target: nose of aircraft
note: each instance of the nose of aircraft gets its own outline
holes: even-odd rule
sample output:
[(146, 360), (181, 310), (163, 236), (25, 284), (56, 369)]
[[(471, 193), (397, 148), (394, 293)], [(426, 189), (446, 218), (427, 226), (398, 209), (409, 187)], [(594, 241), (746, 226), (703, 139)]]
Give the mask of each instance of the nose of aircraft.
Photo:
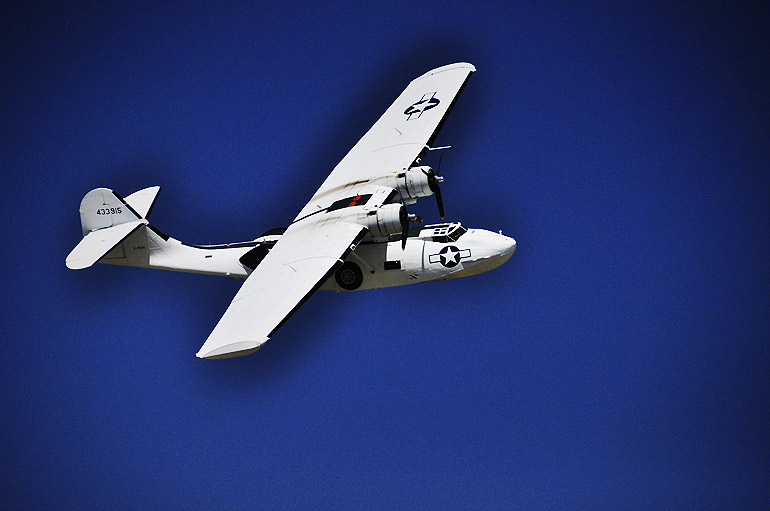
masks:
[(516, 243), (515, 239), (500, 234), (502, 239), (501, 241), (504, 247), (502, 252), (507, 255), (512, 254), (516, 249)]
[(468, 259), (463, 260), (463, 264), (469, 267), (467, 269), (452, 275), (459, 276), (471, 275), (485, 272), (500, 266), (508, 260), (516, 249), (516, 241), (512, 238), (499, 233), (481, 229), (470, 229), (467, 237), (463, 237), (458, 241), (458, 245), (467, 255)]
[(516, 247), (516, 242), (513, 238), (503, 235), (501, 231), (498, 233), (490, 233), (494, 241), (494, 246), (498, 255), (503, 256), (509, 256), (515, 251)]
[(480, 229), (475, 231), (474, 239), (476, 240), (486, 247), (487, 253), (490, 256), (497, 256), (510, 257), (516, 249), (516, 242), (513, 238), (503, 235), (502, 232), (497, 233)]

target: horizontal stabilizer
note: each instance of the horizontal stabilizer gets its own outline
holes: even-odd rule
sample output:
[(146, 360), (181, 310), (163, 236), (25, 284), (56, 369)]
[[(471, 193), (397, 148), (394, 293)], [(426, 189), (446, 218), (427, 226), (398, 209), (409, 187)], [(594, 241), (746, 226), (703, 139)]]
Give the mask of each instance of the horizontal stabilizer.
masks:
[(89, 267), (95, 263), (136, 230), (142, 226), (148, 223), (146, 219), (140, 219), (93, 231), (88, 233), (70, 253), (66, 259), (66, 266), (71, 269), (81, 269)]

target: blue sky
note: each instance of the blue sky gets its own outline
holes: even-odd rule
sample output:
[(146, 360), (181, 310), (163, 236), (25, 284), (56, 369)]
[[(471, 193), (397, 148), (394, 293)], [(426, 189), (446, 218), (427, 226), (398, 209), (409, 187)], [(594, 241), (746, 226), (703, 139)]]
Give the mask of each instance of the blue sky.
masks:
[[(2, 508), (45, 509), (437, 508), (442, 509), (756, 509), (770, 506), (768, 349), (770, 186), (767, 6), (657, 5), (630, 3), (424, 3), (260, 5), (114, 2), (107, 5), (16, 7), (3, 16), (2, 143), (5, 252), (2, 307)], [(78, 203), (88, 190), (105, 185), (124, 195), (153, 184), (164, 187), (150, 219), (163, 231), (190, 243), (242, 242), (290, 221), (337, 163), (411, 79), (437, 66), (467, 60), (477, 68), (436, 142), (455, 146), (442, 157), (447, 218), (516, 237), (519, 249), (503, 267), (478, 277), (385, 290), (343, 294), (317, 293), (255, 356), (210, 362), (193, 356), (239, 289), (237, 280), (98, 265), (80, 272), (66, 270), (63, 259), (80, 238)], [(411, 208), (431, 222), (437, 219), (434, 201)]]

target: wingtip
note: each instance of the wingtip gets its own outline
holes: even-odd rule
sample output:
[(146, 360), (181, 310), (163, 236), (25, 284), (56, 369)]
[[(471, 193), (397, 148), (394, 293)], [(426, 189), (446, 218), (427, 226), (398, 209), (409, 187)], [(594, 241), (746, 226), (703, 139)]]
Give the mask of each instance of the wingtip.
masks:
[(196, 355), (196, 357), (204, 359), (214, 359), (231, 358), (249, 355), (259, 350), (268, 339), (266, 338), (261, 342), (250, 340), (231, 343), (214, 349), (208, 349), (204, 351), (203, 346), (201, 349)]
[(456, 69), (461, 68), (466, 68), (471, 74), (477, 70), (473, 64), (466, 62), (458, 62), (454, 63), (438, 67), (427, 72), (415, 79), (416, 80), (435, 74)]
[(65, 264), (68, 269), (74, 270), (78, 270), (86, 268), (91, 265), (86, 264), (85, 266), (81, 261), (72, 260), (68, 258), (68, 259), (65, 260)]

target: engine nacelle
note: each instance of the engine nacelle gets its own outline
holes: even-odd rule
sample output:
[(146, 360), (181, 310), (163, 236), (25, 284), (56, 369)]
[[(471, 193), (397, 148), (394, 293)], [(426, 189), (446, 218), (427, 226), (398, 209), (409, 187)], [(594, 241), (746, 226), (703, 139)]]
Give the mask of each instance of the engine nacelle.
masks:
[(362, 222), (369, 230), (372, 236), (377, 237), (387, 237), (394, 234), (399, 234), (403, 232), (405, 224), (408, 227), (408, 215), (405, 207), (401, 204), (386, 204), (365, 213)]
[(397, 186), (403, 201), (409, 203), (417, 202), (418, 198), (432, 195), (435, 192), (431, 189), (429, 175), (432, 174), (432, 169), (427, 166), (410, 167), (406, 172), (398, 175)]

